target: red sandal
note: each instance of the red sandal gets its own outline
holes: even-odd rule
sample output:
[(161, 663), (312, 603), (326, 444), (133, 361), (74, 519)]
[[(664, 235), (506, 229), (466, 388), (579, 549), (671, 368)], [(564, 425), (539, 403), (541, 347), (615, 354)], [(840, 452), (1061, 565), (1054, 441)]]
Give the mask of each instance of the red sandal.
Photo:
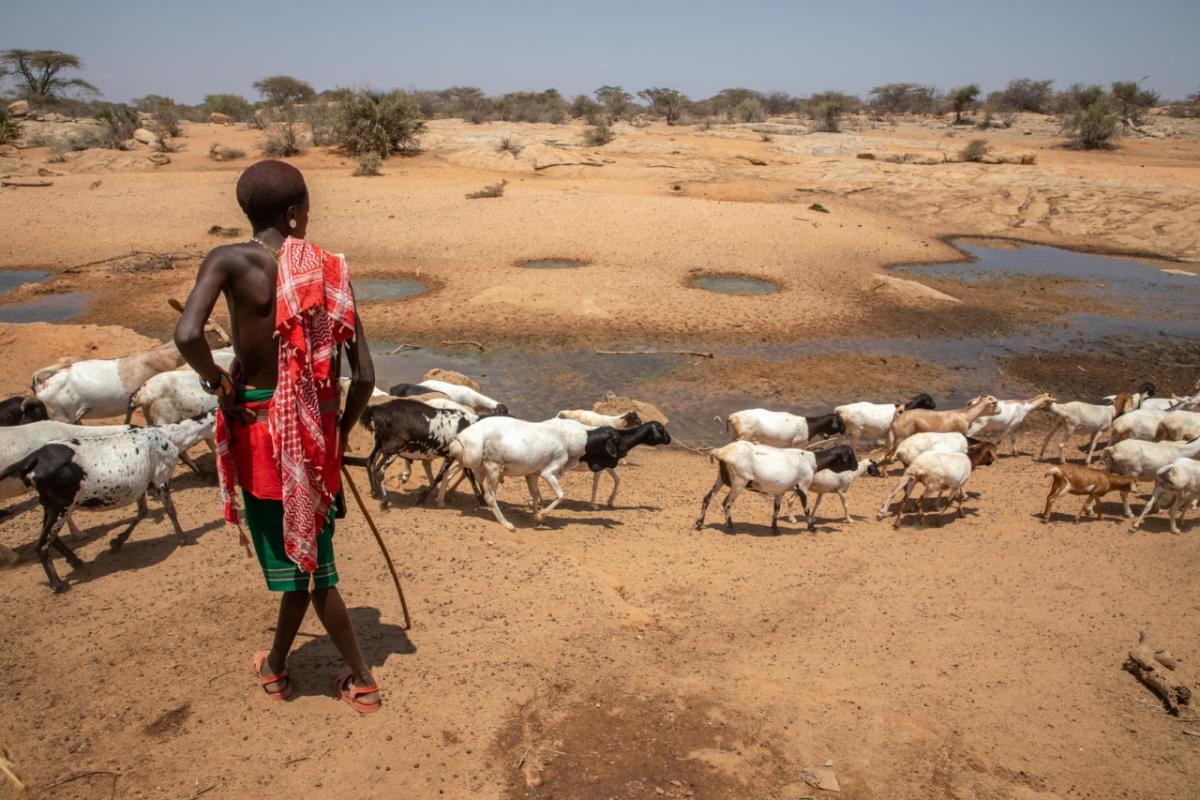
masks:
[[(282, 669), (279, 673), (266, 676), (262, 676), (262, 669), (270, 651), (264, 650), (255, 654), (252, 659), (252, 668), (256, 677), (261, 681), (262, 688), (271, 699), (278, 701), (288, 700), (292, 693), (292, 685), (286, 668)], [(282, 689), (271, 690), (267, 688), (271, 683), (286, 682)]]
[(377, 712), (381, 707), (381, 700), (368, 703), (360, 702), (357, 698), (362, 695), (380, 691), (375, 684), (363, 687), (354, 685), (351, 681), (353, 671), (349, 666), (345, 666), (334, 676), (333, 683), (335, 694), (358, 712), (363, 715)]

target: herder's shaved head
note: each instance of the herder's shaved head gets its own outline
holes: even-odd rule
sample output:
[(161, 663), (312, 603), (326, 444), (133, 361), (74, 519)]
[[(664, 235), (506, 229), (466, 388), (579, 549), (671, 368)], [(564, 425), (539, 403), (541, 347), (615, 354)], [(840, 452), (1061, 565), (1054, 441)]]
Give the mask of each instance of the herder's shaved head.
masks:
[(238, 203), (250, 221), (256, 228), (268, 226), (282, 216), (289, 207), (301, 205), (307, 197), (307, 189), (301, 172), (290, 164), (276, 160), (263, 160), (252, 165), (243, 172), (238, 181), (236, 192)]

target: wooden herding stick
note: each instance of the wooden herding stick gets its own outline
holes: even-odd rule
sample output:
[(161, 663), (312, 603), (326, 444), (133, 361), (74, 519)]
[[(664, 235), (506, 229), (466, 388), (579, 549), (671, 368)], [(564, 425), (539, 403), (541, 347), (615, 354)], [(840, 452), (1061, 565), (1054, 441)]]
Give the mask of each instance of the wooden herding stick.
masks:
[(342, 465), (342, 473), (345, 483), (349, 486), (358, 506), (366, 519), (367, 523), (379, 546), (392, 577), (404, 615), (404, 624), (403, 629), (407, 631), (411, 628), (411, 619), (405, 598), (392, 560), (380, 533), (361, 496), (358, 489), (345, 465)]

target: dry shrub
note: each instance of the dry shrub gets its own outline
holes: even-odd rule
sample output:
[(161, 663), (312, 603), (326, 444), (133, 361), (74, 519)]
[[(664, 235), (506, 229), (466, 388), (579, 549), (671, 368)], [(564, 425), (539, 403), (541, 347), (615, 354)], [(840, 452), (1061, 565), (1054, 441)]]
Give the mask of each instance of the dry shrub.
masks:
[(281, 158), (295, 156), (301, 154), (304, 149), (300, 143), (298, 133), (294, 122), (288, 120), (275, 125), (269, 134), (267, 139), (263, 146), (264, 154), (272, 158)]
[(356, 168), (352, 175), (358, 177), (371, 176), (379, 176), (382, 160), (379, 154), (374, 152), (369, 152), (358, 156)]
[(507, 152), (511, 153), (514, 157), (519, 156), (524, 147), (510, 137), (503, 137), (497, 147), (497, 151), (502, 153)]
[(979, 163), (990, 151), (990, 146), (984, 139), (973, 139), (960, 151), (959, 156), (961, 161)]
[(466, 199), (477, 199), (498, 198), (503, 196), (505, 186), (507, 182), (505, 179), (500, 182), (488, 185), (482, 189), (465, 195)]
[(214, 143), (210, 146), (209, 157), (215, 161), (222, 162), (244, 158), (246, 154), (243, 150), (236, 148), (229, 147)]
[(609, 126), (604, 124), (599, 124), (591, 127), (586, 130), (584, 136), (584, 141), (588, 146), (597, 147), (603, 146), (611, 142), (615, 139), (615, 135)]

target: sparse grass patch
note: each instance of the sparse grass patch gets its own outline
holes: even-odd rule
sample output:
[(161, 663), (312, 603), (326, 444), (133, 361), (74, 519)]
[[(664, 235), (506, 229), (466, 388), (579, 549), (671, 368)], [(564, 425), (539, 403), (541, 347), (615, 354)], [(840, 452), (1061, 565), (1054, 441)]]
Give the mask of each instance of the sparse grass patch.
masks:
[(830, 213), (828, 209), (819, 203), (813, 203), (809, 206), (809, 210), (821, 213)]
[(507, 180), (503, 180), (498, 183), (491, 184), (478, 191), (468, 193), (464, 196), (468, 199), (475, 199), (498, 198), (504, 195), (504, 188), (507, 184)]
[(215, 161), (222, 162), (244, 158), (246, 154), (244, 150), (236, 148), (229, 147), (214, 143), (210, 146), (209, 157)]
[(242, 234), (242, 229), (235, 227), (226, 227), (215, 224), (208, 229), (208, 234), (225, 238), (236, 238)]
[(765, 142), (763, 143), (768, 143), (773, 141), (773, 137), (768, 133), (764, 132), (760, 132), (760, 141)]
[(519, 156), (524, 147), (510, 137), (503, 137), (497, 147), (498, 152), (510, 152), (514, 157)]
[(597, 147), (603, 146), (611, 142), (616, 138), (615, 134), (609, 126), (605, 124), (599, 124), (591, 127), (586, 130), (584, 134), (584, 141), (588, 146)]
[(20, 123), (9, 115), (6, 105), (0, 103), (0, 144), (6, 144), (16, 140), (20, 136), (21, 127)]
[(815, 129), (822, 132), (840, 132), (840, 121), (844, 106), (839, 101), (831, 101), (820, 104), (814, 111)]
[(966, 162), (981, 162), (986, 155), (990, 152), (991, 148), (985, 140), (981, 139), (972, 139), (966, 146), (962, 148), (959, 154), (960, 160)]
[(359, 177), (379, 176), (382, 160), (379, 154), (375, 152), (368, 152), (359, 156), (357, 160), (357, 165), (352, 176)]
[[(96, 116), (102, 125), (102, 133), (97, 137), (98, 141), (94, 144), (85, 144), (79, 147), (72, 145), (71, 149), (77, 150), (86, 149), (97, 144), (112, 149), (123, 149), (127, 141), (132, 138), (134, 132), (139, 126), (139, 119), (136, 111), (129, 106), (117, 104), (109, 104)], [(81, 135), (78, 139), (86, 141), (86, 137)]]

